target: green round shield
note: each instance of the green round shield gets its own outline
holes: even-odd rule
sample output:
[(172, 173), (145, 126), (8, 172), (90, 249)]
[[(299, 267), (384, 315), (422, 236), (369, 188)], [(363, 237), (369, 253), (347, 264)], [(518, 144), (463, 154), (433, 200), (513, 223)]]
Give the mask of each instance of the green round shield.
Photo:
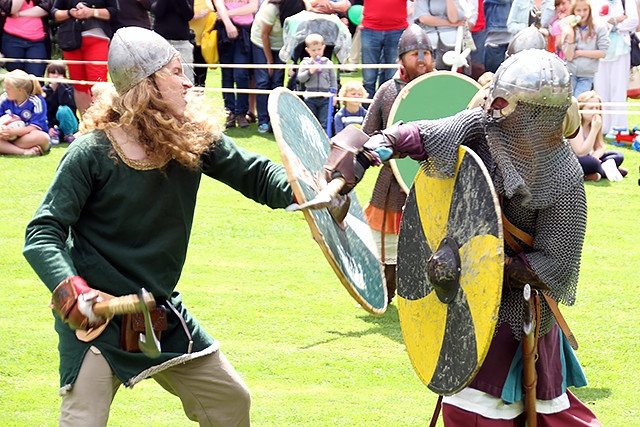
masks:
[[(371, 231), (354, 191), (349, 194), (350, 201), (344, 221), (337, 223), (329, 208), (303, 211), (313, 236), (338, 277), (349, 293), (364, 309), (373, 314), (385, 313), (387, 306), (387, 293), (383, 271), (378, 256), (377, 248)], [(330, 141), (315, 117), (300, 98), (286, 88), (278, 87), (270, 94), (268, 107), (275, 138), (297, 202), (301, 204), (314, 199), (319, 192), (326, 187), (324, 168), (330, 149)]]
[[(465, 75), (449, 71), (435, 71), (419, 77), (407, 84), (398, 95), (391, 109), (387, 123), (390, 125), (399, 121), (407, 122), (428, 119), (436, 119), (451, 116), (465, 109), (473, 97), (481, 87), (476, 81)], [(407, 194), (419, 167), (419, 163), (407, 157), (390, 161), (393, 172), (400, 185)]]

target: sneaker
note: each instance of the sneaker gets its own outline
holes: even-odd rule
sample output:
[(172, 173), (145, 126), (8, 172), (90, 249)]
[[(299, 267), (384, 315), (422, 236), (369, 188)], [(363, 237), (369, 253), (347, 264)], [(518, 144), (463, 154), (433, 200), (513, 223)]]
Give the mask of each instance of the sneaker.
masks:
[(249, 124), (245, 116), (246, 115), (236, 115), (237, 124), (239, 128), (246, 128), (250, 125)]
[(601, 179), (601, 175), (598, 173), (591, 173), (585, 175), (584, 178), (585, 181), (598, 181)]
[(226, 129), (232, 128), (236, 126), (236, 116), (233, 114), (229, 114), (227, 117), (227, 119), (225, 125)]
[(49, 130), (50, 142), (51, 145), (58, 145), (60, 142), (60, 132), (57, 126), (54, 127)]
[(623, 177), (618, 168), (614, 159), (610, 158), (601, 164), (603, 170), (607, 179), (612, 182), (617, 182), (622, 181)]
[(63, 138), (63, 139), (66, 143), (71, 144), (75, 139), (74, 135), (65, 135)]
[(261, 133), (267, 133), (269, 130), (269, 124), (267, 123), (263, 123), (258, 126), (258, 132)]
[(249, 123), (254, 123), (257, 121), (257, 117), (256, 116), (253, 112), (249, 111), (246, 115), (245, 117)]

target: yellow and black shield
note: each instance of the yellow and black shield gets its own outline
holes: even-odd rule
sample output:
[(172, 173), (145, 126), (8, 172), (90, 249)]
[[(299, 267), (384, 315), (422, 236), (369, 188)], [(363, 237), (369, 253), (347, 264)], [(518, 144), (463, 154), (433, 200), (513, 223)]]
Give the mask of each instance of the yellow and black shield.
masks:
[(401, 223), (398, 246), (398, 307), (401, 328), (408, 353), (416, 373), (429, 389), (441, 395), (449, 395), (461, 390), (473, 379), (487, 354), (496, 326), (501, 296), (504, 256), (502, 225), (499, 203), (491, 180), (483, 163), (473, 151), (460, 146), (455, 176), (445, 177), (423, 165), (418, 172), (407, 199)]

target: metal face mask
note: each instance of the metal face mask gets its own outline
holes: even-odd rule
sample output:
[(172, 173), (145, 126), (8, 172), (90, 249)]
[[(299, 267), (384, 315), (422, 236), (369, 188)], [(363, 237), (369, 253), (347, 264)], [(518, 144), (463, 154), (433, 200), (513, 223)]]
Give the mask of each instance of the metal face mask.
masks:
[[(554, 54), (543, 50), (533, 49), (527, 49), (511, 56), (502, 63), (495, 74), (485, 106), (491, 117), (498, 120), (506, 117), (513, 113), (519, 101), (548, 107), (559, 106), (568, 107), (571, 103), (571, 83), (570, 74), (564, 63)], [(500, 98), (505, 101), (495, 102)]]

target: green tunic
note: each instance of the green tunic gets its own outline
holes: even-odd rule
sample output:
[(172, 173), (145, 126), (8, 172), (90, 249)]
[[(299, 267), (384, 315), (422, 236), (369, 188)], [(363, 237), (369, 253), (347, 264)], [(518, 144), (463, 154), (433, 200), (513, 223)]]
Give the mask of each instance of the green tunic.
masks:
[(78, 340), (74, 332), (55, 315), (55, 329), (59, 335), (60, 381), (63, 392), (74, 383), (86, 352), (92, 344), (101, 351), (115, 374), (125, 385), (130, 386), (158, 371), (193, 358), (214, 352), (219, 345), (187, 311), (176, 288), (185, 261), (199, 185), (202, 173), (227, 184), (249, 198), (273, 208), (283, 208), (294, 201), (284, 168), (265, 157), (247, 151), (235, 145), (225, 134), (203, 158), (201, 171), (190, 170), (171, 160), (164, 169), (135, 167), (131, 161), (126, 162), (115, 152), (111, 142), (103, 131), (94, 131), (76, 140), (63, 156), (51, 185), (27, 228), (23, 254), (46, 286), (52, 291), (66, 277), (81, 275), (91, 287), (116, 296), (136, 293), (143, 287), (152, 293), (156, 299), (167, 299), (181, 312), (194, 341), (192, 353), (187, 355), (188, 339), (179, 319), (168, 310), (169, 329), (162, 333), (162, 355), (154, 360), (140, 353), (130, 353), (120, 350), (120, 316), (115, 317), (100, 336), (89, 344)]

